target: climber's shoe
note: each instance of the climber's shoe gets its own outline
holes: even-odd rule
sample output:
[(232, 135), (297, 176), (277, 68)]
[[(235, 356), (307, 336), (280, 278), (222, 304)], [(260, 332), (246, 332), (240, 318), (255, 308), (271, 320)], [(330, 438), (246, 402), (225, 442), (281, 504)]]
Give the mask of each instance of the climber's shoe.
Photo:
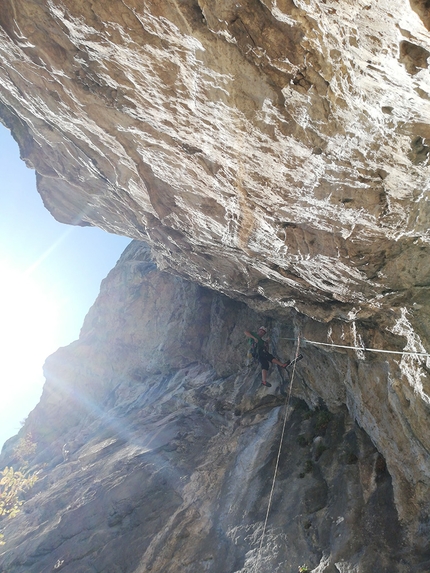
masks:
[(262, 382), (262, 385), (267, 387), (271, 387), (272, 385), (266, 381), (267, 382)]

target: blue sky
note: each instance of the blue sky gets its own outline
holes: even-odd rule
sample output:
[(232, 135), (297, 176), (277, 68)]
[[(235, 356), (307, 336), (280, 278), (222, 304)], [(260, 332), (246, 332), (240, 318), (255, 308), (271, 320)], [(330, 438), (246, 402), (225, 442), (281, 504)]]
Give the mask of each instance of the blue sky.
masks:
[(68, 226), (57, 222), (43, 206), (42, 200), (36, 190), (35, 172), (27, 168), (19, 156), (19, 150), (9, 131), (0, 124), (0, 344), (2, 360), (0, 366), (0, 446), (19, 430), (21, 422), (36, 405), (40, 397), (43, 384), (42, 367), (46, 357), (57, 349), (77, 339), (85, 316), (98, 294), (101, 281), (114, 266), (130, 239), (109, 234), (97, 228)]

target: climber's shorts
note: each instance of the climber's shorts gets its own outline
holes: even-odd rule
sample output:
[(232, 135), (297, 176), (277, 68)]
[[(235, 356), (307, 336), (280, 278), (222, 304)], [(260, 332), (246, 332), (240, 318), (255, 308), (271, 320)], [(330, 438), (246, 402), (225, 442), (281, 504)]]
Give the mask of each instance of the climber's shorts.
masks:
[(274, 356), (267, 352), (264, 352), (260, 354), (258, 358), (260, 363), (263, 370), (269, 370), (270, 365), (272, 361), (274, 358)]

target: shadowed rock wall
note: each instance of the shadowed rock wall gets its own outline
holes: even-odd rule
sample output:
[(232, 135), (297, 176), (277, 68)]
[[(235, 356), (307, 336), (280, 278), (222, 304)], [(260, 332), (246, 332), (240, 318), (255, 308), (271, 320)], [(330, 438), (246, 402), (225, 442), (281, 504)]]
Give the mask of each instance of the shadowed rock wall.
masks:
[[(322, 385), (344, 387), (348, 383), (335, 361), (319, 365), (305, 347), (294, 377), (293, 395), (287, 410), (279, 391), (282, 378), (276, 369), (270, 373), (271, 389), (261, 387), (259, 367), (247, 362), (243, 329), (265, 320), (244, 305), (156, 270), (144, 245), (133, 243), (102, 285), (101, 294), (87, 317), (79, 340), (51, 356), (45, 366), (47, 381), (40, 404), (30, 415), (22, 433), (30, 431), (39, 448), (30, 466), (41, 473), (19, 516), (6, 522), (0, 567), (9, 573), (42, 573), (60, 570), (69, 573), (108, 572), (193, 572), (242, 573), (254, 571), (293, 573), (304, 563), (316, 571), (399, 572), (423, 571), (426, 552), (412, 543), (396, 509), (391, 478), (384, 459), (345, 408), (331, 397), (330, 409), (309, 385), (322, 375)], [(282, 359), (293, 355), (292, 345), (280, 343), (281, 335), (292, 335), (301, 317), (293, 317), (290, 324), (273, 321), (270, 328)], [(265, 536), (262, 537), (284, 416), (288, 418)], [(1, 462), (11, 461), (13, 440), (3, 450)]]

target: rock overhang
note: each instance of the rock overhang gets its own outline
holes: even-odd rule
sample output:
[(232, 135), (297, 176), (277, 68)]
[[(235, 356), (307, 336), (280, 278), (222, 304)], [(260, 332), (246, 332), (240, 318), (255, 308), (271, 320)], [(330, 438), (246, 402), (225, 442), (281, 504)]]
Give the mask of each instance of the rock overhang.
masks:
[[(92, 2), (18, 1), (5, 3), (0, 16), (0, 115), (19, 143), (23, 159), (37, 171), (38, 188), (47, 207), (60, 222), (94, 226), (149, 242), (159, 267), (224, 293), (270, 315), (298, 321), (308, 339), (317, 333), (325, 340), (410, 351), (430, 349), (428, 290), (429, 282), (429, 219), (430, 81), (427, 67), (430, 42), (425, 2), (310, 2), (303, 0), (220, 2)], [(377, 367), (384, 389), (354, 388), (346, 371), (347, 405), (385, 455), (394, 478), (397, 498), (406, 509), (390, 424), (377, 416), (392, 416), (402, 424), (402, 447), (413, 444), (412, 451), (426, 451), (427, 438), (420, 427), (428, 412), (428, 366), (404, 358)], [(372, 369), (356, 360), (363, 381)], [(375, 404), (386, 399), (391, 409), (381, 411)], [(419, 471), (407, 482), (419, 484)], [(385, 435), (376, 426), (388, 423)]]
[(293, 306), (306, 313), (306, 304), (322, 309), (313, 315), (324, 321), (337, 315), (344, 320), (351, 308), (365, 309), (365, 314), (383, 307), (387, 292), (390, 308), (394, 292), (428, 286), (428, 139), (430, 113), (427, 56), (430, 38), (422, 20), (402, 2), (369, 4), (359, 3), (256, 2), (247, 2), (147, 4), (143, 7), (113, 3), (86, 8), (81, 2), (13, 5), (3, 11), (2, 63), (4, 120), (14, 131), (26, 161), (38, 170), (38, 186), (47, 207), (62, 222), (94, 225), (152, 243), (160, 265), (235, 296), (261, 295), (269, 308)]

